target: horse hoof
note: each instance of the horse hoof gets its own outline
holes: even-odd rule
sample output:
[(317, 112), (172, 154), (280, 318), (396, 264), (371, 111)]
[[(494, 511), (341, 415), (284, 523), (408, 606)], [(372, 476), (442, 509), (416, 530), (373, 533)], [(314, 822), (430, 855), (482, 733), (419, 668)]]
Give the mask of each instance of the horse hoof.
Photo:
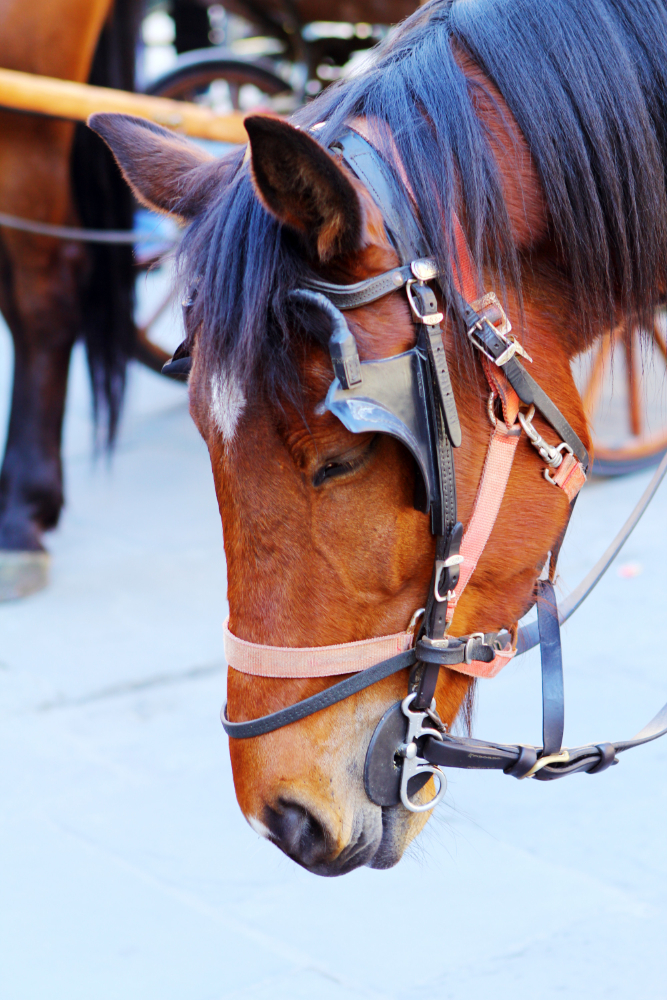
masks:
[(49, 583), (49, 568), (50, 558), (47, 552), (31, 551), (0, 551), (0, 602), (28, 596), (44, 588)]

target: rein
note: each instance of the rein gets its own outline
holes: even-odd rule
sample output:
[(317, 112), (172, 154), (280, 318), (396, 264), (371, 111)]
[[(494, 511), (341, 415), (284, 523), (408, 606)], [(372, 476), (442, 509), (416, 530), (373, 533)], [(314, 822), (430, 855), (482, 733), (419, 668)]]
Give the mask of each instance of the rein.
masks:
[[(461, 431), (449, 374), (437, 297), (430, 283), (441, 277), (412, 212), (399, 213), (400, 199), (407, 200), (405, 189), (373, 146), (350, 129), (332, 147), (366, 187), (382, 211), (387, 232), (402, 262), (400, 267), (353, 285), (342, 286), (319, 280), (291, 293), (292, 300), (325, 313), (331, 321), (330, 355), (335, 376), (324, 404), (353, 434), (368, 430), (392, 435), (408, 447), (417, 462), (423, 485), (423, 501), (418, 508), (429, 514), (436, 550), (432, 579), (421, 623), (413, 632), (333, 646), (297, 649), (266, 646), (237, 639), (225, 624), (225, 650), (230, 667), (262, 676), (306, 677), (353, 673), (325, 690), (277, 712), (248, 722), (230, 722), (223, 707), (222, 723), (230, 738), (243, 739), (263, 735), (312, 715), (400, 671), (411, 668), (407, 696), (383, 715), (370, 741), (365, 762), (365, 789), (372, 802), (385, 807), (400, 803), (413, 813), (432, 809), (446, 792), (446, 779), (441, 766), (500, 769), (516, 778), (533, 777), (547, 780), (582, 771), (597, 773), (617, 762), (616, 754), (667, 733), (667, 705), (633, 740), (562, 749), (564, 709), (560, 625), (592, 590), (638, 521), (667, 470), (667, 457), (632, 515), (599, 564), (565, 602), (560, 615), (551, 580), (538, 580), (536, 588), (537, 622), (519, 630), (515, 648), (508, 630), (455, 637), (448, 634), (458, 599), (474, 571), (497, 519), (522, 429), (545, 464), (544, 478), (566, 493), (571, 507), (586, 478), (588, 454), (573, 428), (519, 360), (532, 361), (511, 333), (511, 324), (493, 292), (477, 298), (472, 262), (458, 218), (453, 220), (460, 271), (454, 296), (469, 337), (478, 352), (490, 388), (489, 417), (493, 426), (473, 512), (465, 534), (457, 516), (453, 448), (461, 445)], [(441, 666), (473, 676), (495, 676), (510, 659), (540, 642), (543, 698), (543, 745), (539, 747), (500, 744), (450, 735), (435, 711), (434, 693)], [(416, 346), (402, 355), (362, 363), (343, 312), (404, 290), (417, 331)], [(557, 448), (546, 443), (531, 423), (536, 408), (562, 439)], [(436, 795), (425, 803), (413, 798), (432, 776), (440, 783)], [(502, 404), (503, 422), (494, 416), (495, 400)]]
[(133, 230), (91, 229), (76, 227), (62, 226), (19, 217), (0, 212), (0, 227), (7, 228), (58, 239), (94, 243), (120, 245), (131, 245), (147, 242), (156, 242), (155, 234), (146, 232)]

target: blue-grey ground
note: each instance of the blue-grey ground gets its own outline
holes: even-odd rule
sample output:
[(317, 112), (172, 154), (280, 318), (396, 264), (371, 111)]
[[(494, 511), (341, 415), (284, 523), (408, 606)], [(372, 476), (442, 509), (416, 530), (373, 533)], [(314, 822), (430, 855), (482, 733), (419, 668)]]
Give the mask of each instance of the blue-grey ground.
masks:
[[(189, 419), (183, 388), (133, 370), (121, 440), (113, 461), (91, 460), (88, 400), (82, 358), (76, 354), (66, 428), (67, 509), (49, 544), (54, 560), (50, 589), (26, 600), (0, 606), (0, 995), (6, 1000), (161, 1000), (404, 998), (421, 994), (443, 1000), (596, 1000), (602, 998), (656, 1000), (667, 997), (666, 740), (632, 752), (599, 777), (577, 776), (561, 783), (518, 782), (497, 774), (450, 772), (447, 801), (403, 862), (390, 872), (359, 871), (337, 880), (321, 880), (299, 869), (247, 827), (235, 802), (226, 742), (218, 720), (225, 682), (221, 629), (226, 607), (222, 541), (207, 453)], [(663, 490), (618, 561), (632, 569), (621, 576), (617, 565), (565, 630), (567, 743), (629, 737), (667, 700), (664, 633), (667, 550), (667, 493)], [(514, 742), (540, 742), (539, 660), (531, 653), (479, 688), (476, 735)], [(561, 559), (564, 591), (570, 589), (604, 549), (649, 477), (586, 485)], [(0, 401), (4, 418), (9, 388), (9, 337), (0, 328)]]

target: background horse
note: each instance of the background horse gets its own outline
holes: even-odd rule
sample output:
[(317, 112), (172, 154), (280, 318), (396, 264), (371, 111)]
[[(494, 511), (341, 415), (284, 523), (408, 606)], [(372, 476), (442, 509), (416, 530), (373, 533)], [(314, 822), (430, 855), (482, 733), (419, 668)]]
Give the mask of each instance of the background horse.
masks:
[[(483, 289), (503, 294), (518, 337), (534, 360), (530, 370), (588, 447), (591, 441), (569, 361), (623, 313), (649, 316), (664, 291), (667, 254), (665, 173), (667, 12), (658, 0), (482, 0), (476, 3), (432, 0), (401, 26), (363, 73), (327, 93), (295, 117), (300, 129), (266, 119), (249, 119), (250, 153), (209, 161), (187, 144), (146, 122), (100, 115), (91, 123), (108, 141), (139, 198), (191, 222), (180, 259), (186, 283), (198, 290), (188, 317), (191, 412), (209, 448), (223, 526), (228, 569), (231, 632), (242, 639), (274, 646), (312, 647), (396, 633), (425, 602), (435, 551), (427, 517), (413, 507), (416, 469), (409, 453), (390, 436), (352, 435), (320, 404), (333, 378), (321, 319), (296, 317), (287, 295), (314, 274), (342, 285), (379, 274), (399, 263), (378, 209), (365, 188), (327, 149), (349, 122), (368, 135), (404, 178), (443, 278), (446, 344), (464, 438), (455, 455), (460, 520), (467, 524), (479, 482), (488, 438), (488, 386), (464, 332), (453, 294), (459, 265), (453, 229), (455, 212), (462, 221)], [(365, 863), (377, 869), (394, 865), (426, 819), (398, 807), (380, 809), (364, 792), (363, 770), (368, 741), (383, 712), (405, 694), (407, 679), (399, 674), (297, 724), (255, 739), (230, 742), (237, 797), (250, 825), (311, 871), (335, 876)], [(536, 580), (567, 525), (570, 511), (566, 495), (546, 482), (526, 437), (521, 439), (497, 523), (453, 620), (453, 635), (513, 627), (534, 601)], [(386, 357), (410, 348), (415, 335), (405, 297), (397, 293), (347, 314), (363, 360)], [(262, 679), (229, 669), (228, 709), (231, 720), (256, 719), (326, 687), (330, 679)], [(443, 668), (436, 692), (438, 712), (452, 726), (470, 694), (471, 678)], [(553, 429), (536, 417), (539, 434), (555, 445)]]
[[(42, 532), (56, 525), (63, 502), (60, 441), (70, 355), (74, 342), (82, 336), (87, 348), (95, 409), (113, 440), (123, 391), (125, 367), (134, 350), (133, 301), (134, 273), (131, 247), (104, 246), (63, 241), (0, 227), (0, 308), (10, 330), (14, 347), (14, 380), (7, 442), (0, 478), (0, 598), (20, 596), (46, 583), (46, 557), (42, 544)], [(132, 228), (133, 201), (105, 145), (88, 130), (72, 123), (2, 110), (0, 114), (0, 211), (33, 220), (94, 228)], [(126, 89), (133, 89), (135, 46), (141, 0), (99, 0), (39, 0), (29, 5), (6, 1), (0, 4), (0, 65), (6, 68)]]

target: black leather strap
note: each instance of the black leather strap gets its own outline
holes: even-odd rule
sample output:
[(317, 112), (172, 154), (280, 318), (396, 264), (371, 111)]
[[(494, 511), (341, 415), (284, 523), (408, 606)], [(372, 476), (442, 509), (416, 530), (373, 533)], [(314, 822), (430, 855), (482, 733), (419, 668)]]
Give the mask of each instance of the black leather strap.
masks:
[(539, 580), (537, 587), (538, 624), (540, 636), (543, 714), (543, 756), (557, 753), (561, 750), (564, 728), (564, 697), (562, 657), (557, 601), (552, 583), (547, 580)]
[(341, 152), (346, 163), (368, 190), (381, 210), (390, 237), (395, 246), (403, 264), (408, 264), (413, 260), (426, 257), (429, 252), (415, 214), (411, 212), (400, 214), (399, 203), (408, 199), (404, 187), (389, 164), (369, 142), (350, 128), (330, 147)]
[(406, 283), (413, 278), (412, 271), (409, 265), (405, 265), (357, 283), (342, 286), (319, 279), (310, 279), (305, 283), (308, 288), (326, 295), (335, 306), (343, 311), (353, 309), (370, 304), (388, 295), (405, 287)]
[(505, 365), (500, 366), (505, 375), (522, 402), (527, 405), (535, 405), (536, 408), (557, 433), (572, 449), (578, 460), (582, 463), (585, 473), (588, 469), (589, 461), (588, 452), (572, 427), (541, 387), (523, 367), (516, 357), (512, 357)]
[(286, 708), (254, 720), (234, 723), (226, 718), (226, 703), (221, 712), (221, 721), (226, 733), (231, 737), (239, 739), (250, 738), (268, 733), (319, 712), (382, 680), (414, 665), (416, 658), (415, 650), (411, 649), (358, 672), (314, 695)]
[[(499, 769), (514, 777), (524, 777), (539, 760), (539, 755), (545, 756), (540, 748), (494, 743), (463, 737), (444, 736), (440, 739), (427, 737), (419, 754), (430, 763), (443, 766), (472, 769)], [(552, 780), (580, 772), (599, 773), (616, 762), (617, 754), (651, 741), (667, 734), (667, 703), (656, 716), (638, 733), (630, 740), (584, 746), (568, 750), (569, 760), (547, 764), (535, 772), (534, 777), (540, 780)]]
[(491, 662), (497, 653), (509, 640), (509, 633), (501, 633), (491, 632), (483, 635), (459, 638), (451, 636), (439, 641), (443, 645), (434, 645), (427, 639), (422, 639), (418, 641), (415, 648), (419, 660), (425, 663), (431, 663), (443, 666), (452, 666), (472, 661)]
[(460, 446), (462, 442), (462, 434), (454, 395), (448, 368), (441, 325), (425, 327), (425, 336), (433, 380), (438, 389), (439, 403), (445, 419), (445, 425), (449, 442), (455, 448)]

